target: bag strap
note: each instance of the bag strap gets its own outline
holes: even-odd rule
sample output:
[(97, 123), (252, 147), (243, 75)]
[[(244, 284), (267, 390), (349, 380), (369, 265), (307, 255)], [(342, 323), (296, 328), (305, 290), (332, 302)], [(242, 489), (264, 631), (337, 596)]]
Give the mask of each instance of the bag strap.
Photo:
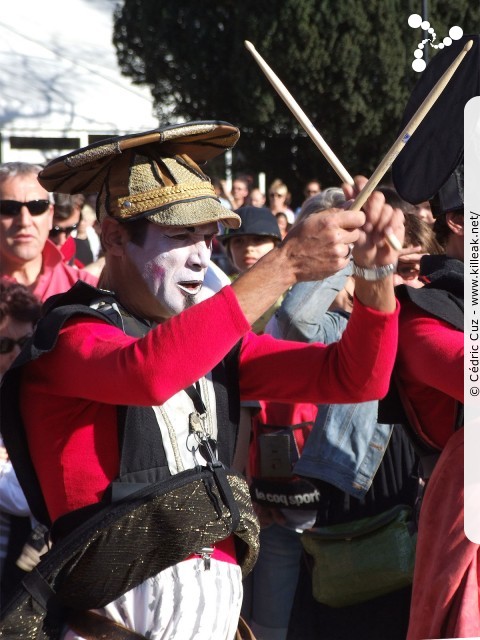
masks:
[(86, 640), (98, 640), (101, 638), (105, 640), (146, 640), (146, 637), (106, 617), (90, 611), (71, 611), (67, 617), (67, 623), (74, 632)]
[(60, 610), (61, 606), (54, 591), (46, 580), (36, 568), (35, 568), (26, 575), (22, 581), (22, 584), (25, 589), (38, 604), (45, 610), (55, 611), (56, 610)]
[(234, 640), (256, 640), (256, 639), (252, 630), (243, 618), (240, 616)]
[(402, 423), (406, 430), (419, 458), (419, 473), (422, 480), (426, 481), (431, 475), (441, 452), (438, 446), (426, 435), (412, 404), (397, 374), (393, 373), (393, 378), (404, 410), (407, 418), (407, 422)]
[[(418, 469), (418, 475), (417, 494), (414, 506), (414, 522), (417, 528), (424, 495), (428, 481), (431, 476), (441, 454), (440, 448), (431, 441), (425, 433), (422, 427), (418, 417), (406, 392), (397, 375), (394, 372), (392, 379), (397, 389), (407, 420), (403, 424), (406, 430), (419, 458)], [(457, 430), (463, 426), (463, 404), (456, 400), (454, 429)]]
[[(398, 377), (398, 375), (394, 374), (394, 380), (406, 415), (409, 423), (405, 425), (410, 438), (415, 449), (420, 459), (422, 479), (426, 480), (431, 476), (434, 467), (440, 456), (441, 452), (440, 448), (426, 435), (412, 404), (405, 390)], [(456, 431), (463, 428), (464, 416), (464, 404), (455, 400), (455, 409), (454, 430)], [(420, 440), (421, 442), (421, 448), (417, 447)]]

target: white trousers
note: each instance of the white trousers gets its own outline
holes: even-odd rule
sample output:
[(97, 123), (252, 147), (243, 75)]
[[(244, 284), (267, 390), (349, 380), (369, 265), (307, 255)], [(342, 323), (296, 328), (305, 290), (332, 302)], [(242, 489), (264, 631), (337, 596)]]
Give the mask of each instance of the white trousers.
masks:
[[(192, 558), (171, 567), (144, 582), (105, 607), (94, 611), (143, 635), (152, 640), (232, 640), (235, 635), (239, 618), (243, 594), (241, 571), (239, 566), (211, 559), (210, 569), (206, 571), (202, 558)], [(70, 629), (66, 628), (63, 640), (85, 640)]]

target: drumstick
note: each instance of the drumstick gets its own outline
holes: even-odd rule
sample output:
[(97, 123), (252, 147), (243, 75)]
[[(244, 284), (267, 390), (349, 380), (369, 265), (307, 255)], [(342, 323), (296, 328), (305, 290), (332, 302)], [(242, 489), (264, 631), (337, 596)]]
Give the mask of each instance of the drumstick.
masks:
[[(320, 134), (315, 128), (309, 119), (288, 90), (268, 64), (264, 61), (251, 42), (245, 41), (246, 48), (250, 51), (257, 62), (272, 85), (307, 133), (319, 149), (343, 182), (354, 186), (354, 180), (343, 166)], [(394, 234), (390, 233), (385, 236), (391, 247), (398, 251), (402, 248), (401, 244)]]
[(447, 85), (468, 51), (470, 50), (473, 44), (473, 40), (468, 40), (462, 50), (433, 87), (394, 143), (354, 201), (349, 210), (360, 210), (362, 206), (368, 198), (391, 165), (434, 104)]
[(312, 123), (285, 86), (271, 68), (258, 53), (252, 43), (246, 40), (244, 44), (253, 56), (272, 85), (307, 133), (322, 153), (326, 159), (342, 181), (351, 185), (355, 185), (353, 179), (320, 134), (315, 128)]
[[(363, 205), (380, 181), (444, 89), (467, 53), (473, 45), (473, 41), (469, 40), (459, 54), (437, 82), (392, 146), (389, 151), (355, 199), (349, 210), (360, 210)], [(349, 175), (310, 121), (286, 88), (269, 66), (258, 53), (252, 43), (245, 41), (246, 48), (250, 51), (265, 74), (280, 96), (329, 162), (343, 182), (353, 184), (353, 179)], [(401, 244), (394, 234), (387, 234), (386, 239), (393, 248), (398, 251), (402, 249)]]

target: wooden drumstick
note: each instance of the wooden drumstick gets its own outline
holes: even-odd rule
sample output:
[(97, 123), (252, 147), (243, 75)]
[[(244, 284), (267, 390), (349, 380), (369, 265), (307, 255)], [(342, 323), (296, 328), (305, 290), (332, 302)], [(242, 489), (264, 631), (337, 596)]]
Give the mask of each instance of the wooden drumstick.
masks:
[(278, 77), (256, 50), (253, 44), (248, 41), (244, 41), (245, 45), (255, 59), (267, 78), (309, 136), (313, 141), (342, 181), (351, 185), (355, 185), (353, 179), (320, 134), (315, 128), (310, 120)]
[[(473, 41), (469, 40), (459, 54), (437, 82), (392, 146), (386, 155), (351, 205), (350, 210), (360, 210), (363, 205), (380, 181), (442, 92), (459, 66), (466, 54), (472, 47)], [(352, 178), (314, 127), (293, 97), (269, 66), (258, 53), (252, 43), (245, 41), (245, 46), (251, 53), (273, 86), (335, 171), (342, 181), (353, 185)], [(401, 244), (394, 234), (387, 234), (386, 239), (393, 248), (398, 251), (402, 249)]]
[[(342, 181), (353, 186), (355, 181), (353, 179), (314, 126), (288, 90), (271, 68), (258, 53), (251, 42), (245, 41), (246, 48), (250, 51), (267, 78), (301, 125), (322, 153)], [(394, 234), (386, 234), (386, 238), (389, 243), (394, 249), (399, 250), (402, 248), (401, 244)]]

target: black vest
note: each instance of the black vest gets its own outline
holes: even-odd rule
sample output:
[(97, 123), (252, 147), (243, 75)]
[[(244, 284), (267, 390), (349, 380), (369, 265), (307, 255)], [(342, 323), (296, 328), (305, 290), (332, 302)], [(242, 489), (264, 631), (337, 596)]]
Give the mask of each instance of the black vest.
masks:
[[(111, 292), (97, 289), (79, 280), (67, 293), (54, 296), (45, 303), (43, 316), (37, 325), (34, 334), (3, 379), (0, 400), (0, 416), (3, 437), (18, 478), (33, 514), (41, 523), (51, 524), (36, 473), (31, 460), (20, 409), (19, 395), (22, 366), (52, 350), (55, 346), (59, 331), (68, 319), (76, 315), (93, 316), (120, 328), (128, 335), (141, 338), (152, 328), (147, 322), (133, 316), (120, 306)], [(102, 507), (108, 501), (114, 501), (151, 483), (170, 477), (164, 448), (159, 427), (152, 408), (136, 406), (117, 406), (120, 465), (119, 474), (109, 486), (102, 500)], [(238, 377), (239, 344), (213, 369), (212, 376), (215, 390), (218, 430), (218, 457), (228, 468), (231, 464), (237, 439), (240, 401)], [(97, 505), (92, 505), (62, 517), (55, 528), (57, 534), (63, 535), (88, 517), (97, 509)]]

